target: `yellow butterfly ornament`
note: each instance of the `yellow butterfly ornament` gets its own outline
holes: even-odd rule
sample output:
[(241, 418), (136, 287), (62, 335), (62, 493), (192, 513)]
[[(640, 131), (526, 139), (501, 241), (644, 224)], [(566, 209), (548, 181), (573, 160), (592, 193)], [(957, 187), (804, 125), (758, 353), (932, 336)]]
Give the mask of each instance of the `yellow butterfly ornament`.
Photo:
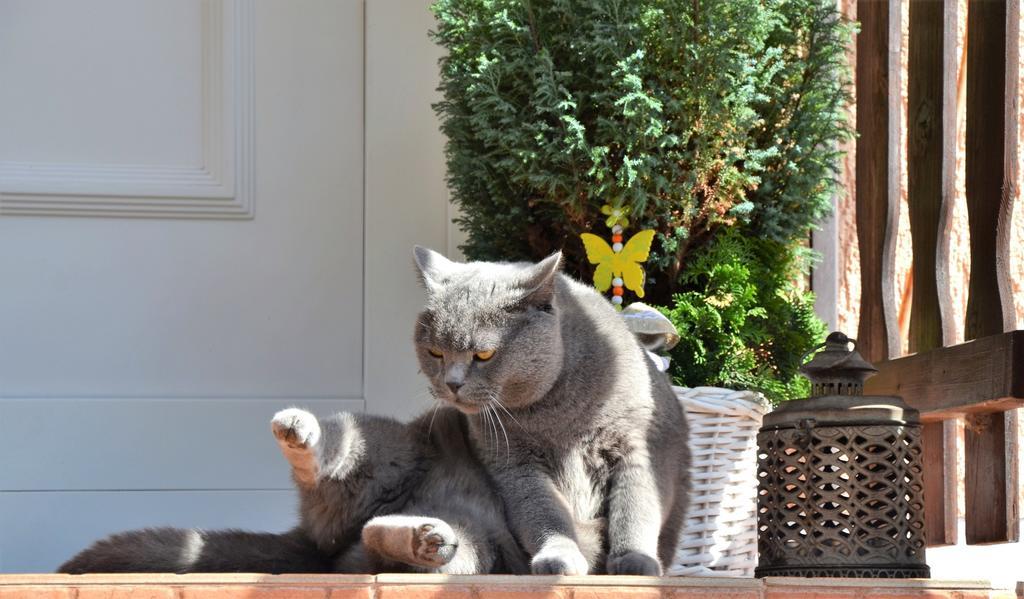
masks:
[(606, 241), (594, 234), (586, 233), (581, 234), (589, 263), (597, 265), (594, 274), (594, 285), (600, 291), (605, 292), (611, 287), (613, 277), (621, 278), (627, 288), (632, 291), (640, 298), (644, 297), (644, 288), (645, 274), (641, 265), (648, 258), (655, 231), (650, 229), (637, 232), (616, 252)]

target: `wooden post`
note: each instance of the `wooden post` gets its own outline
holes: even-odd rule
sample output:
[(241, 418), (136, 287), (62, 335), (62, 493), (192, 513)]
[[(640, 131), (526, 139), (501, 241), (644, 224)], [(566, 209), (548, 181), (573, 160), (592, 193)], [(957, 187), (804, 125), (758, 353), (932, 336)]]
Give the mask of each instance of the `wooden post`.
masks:
[(857, 98), (856, 187), (857, 229), (861, 260), (861, 311), (857, 338), (860, 352), (869, 360), (877, 362), (898, 354), (900, 347), (898, 337), (893, 280), (896, 226), (898, 214), (898, 195), (893, 191), (898, 183), (900, 154), (898, 141), (899, 97), (900, 0), (884, 1), (860, 0), (856, 6), (861, 28), (856, 41), (857, 50), (856, 71)]
[[(913, 261), (913, 293), (909, 326), (909, 352), (918, 353), (954, 343), (955, 331), (951, 324), (952, 304), (948, 287), (948, 244), (955, 179), (957, 84), (956, 32), (959, 13), (957, 2), (936, 2), (929, 0), (911, 0), (909, 10), (907, 152), (909, 221), (912, 235)], [(956, 469), (957, 453), (956, 436), (950, 434), (956, 423), (939, 421), (923, 424), (926, 536), (929, 546), (956, 544), (958, 502)]]
[[(971, 268), (965, 330), (965, 340), (1010, 331), (1016, 324), (1008, 269), (1009, 263), (1010, 220), (1016, 169), (1016, 115), (1013, 109), (1016, 96), (1016, 80), (1011, 91), (1007, 82), (1007, 51), (1017, 48), (1016, 37), (1008, 44), (1007, 17), (1020, 9), (1008, 11), (1007, 7), (1016, 3), (997, 0), (970, 0), (968, 13), (966, 147), (966, 194), (970, 232)], [(1013, 53), (1012, 74), (1016, 73), (1017, 54)], [(1015, 134), (1008, 140), (1007, 129)]]
[(922, 424), (922, 462), (924, 486), (925, 521), (925, 538), (928, 546), (954, 545), (957, 541), (958, 489), (957, 456), (962, 445), (962, 434), (958, 428), (959, 419), (953, 419), (935, 422), (926, 422)]
[(1019, 538), (1018, 471), (1018, 428), (1017, 409), (1004, 412), (973, 414), (966, 418), (965, 443), (966, 539), (968, 544), (978, 544), (1016, 542)]
[[(970, 0), (968, 8), (966, 146), (966, 190), (970, 231), (971, 269), (965, 331), (966, 340), (994, 335), (1013, 329), (1015, 322), (1008, 271), (1011, 207), (1014, 192), (1016, 167), (1016, 85), (1018, 54), (1019, 3), (987, 0)], [(966, 537), (969, 544), (992, 543), (1016, 541), (1019, 537), (1017, 475), (1017, 419), (1013, 411), (974, 415), (968, 418), (965, 435), (966, 499)]]
[(955, 76), (945, 70), (945, 50), (953, 51), (945, 37), (944, 21), (952, 19), (955, 28), (955, 12), (956, 2), (943, 3), (930, 0), (911, 0), (909, 18), (907, 158), (909, 223), (911, 227), (914, 268), (913, 294), (909, 333), (909, 352), (915, 353), (944, 346), (943, 329), (937, 280), (938, 272), (946, 272), (946, 265), (938, 261), (939, 239), (948, 237), (948, 231), (940, 229), (940, 218), (953, 199), (944, 195), (943, 182), (944, 153), (949, 149), (948, 139), (955, 136), (955, 130), (946, 129), (946, 114), (955, 110)]

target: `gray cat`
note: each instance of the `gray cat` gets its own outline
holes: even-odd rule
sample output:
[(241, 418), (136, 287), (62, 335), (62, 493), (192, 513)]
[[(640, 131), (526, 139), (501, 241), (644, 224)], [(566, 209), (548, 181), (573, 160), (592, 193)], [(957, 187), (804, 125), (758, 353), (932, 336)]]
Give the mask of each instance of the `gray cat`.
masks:
[[(313, 571), (368, 572), (402, 570), (471, 573), (494, 572), (556, 574), (660, 574), (673, 558), (688, 501), (690, 460), (685, 416), (664, 375), (655, 370), (620, 318), (601, 294), (558, 273), (559, 254), (537, 264), (457, 263), (420, 247), (414, 253), (428, 297), (426, 309), (418, 317), (414, 335), (421, 368), (444, 407), (405, 426), (379, 417), (343, 415), (321, 422), (302, 411), (280, 413), (273, 428), (292, 467), (301, 498), (301, 525), (283, 536), (229, 531), (203, 533), (166, 529), (125, 533), (98, 543), (64, 565), (60, 571)], [(199, 534), (209, 553), (182, 545)], [(231, 552), (231, 543), (248, 545)]]
[(505, 505), (508, 525), (531, 558), (531, 571), (540, 574), (579, 574), (594, 573), (658, 575), (672, 562), (688, 503), (690, 455), (685, 415), (665, 376), (656, 370), (609, 302), (592, 288), (559, 273), (560, 253), (535, 265), (479, 262), (455, 263), (428, 249), (415, 248), (415, 258), (428, 294), (427, 308), (419, 315), (414, 336), (421, 368), (439, 399), (468, 415), (469, 437), (479, 445), (489, 436), (499, 436), (492, 422), (498, 422), (507, 450), (479, 454)]
[(453, 408), (441, 407), (406, 424), (380, 416), (343, 413), (321, 420), (301, 409), (285, 409), (274, 416), (270, 427), (292, 469), (292, 476), (300, 495), (300, 524), (285, 534), (255, 533), (235, 530), (207, 531), (168, 528), (148, 529), (117, 534), (93, 544), (60, 567), (61, 573), (118, 572), (330, 572), (353, 573), (404, 572), (438, 572), (456, 574), (529, 572), (527, 556), (508, 532), (501, 503), (468, 441), (466, 417)]

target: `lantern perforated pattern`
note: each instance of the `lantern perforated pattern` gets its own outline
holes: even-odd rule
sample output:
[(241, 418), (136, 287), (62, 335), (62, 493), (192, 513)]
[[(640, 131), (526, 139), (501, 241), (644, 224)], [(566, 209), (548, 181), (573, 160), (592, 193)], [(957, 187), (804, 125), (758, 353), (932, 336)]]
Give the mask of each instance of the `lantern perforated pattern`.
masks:
[(759, 438), (759, 557), (758, 576), (831, 576), (891, 578), (928, 577), (924, 557), (923, 488), (920, 461), (920, 428), (916, 426), (814, 426), (813, 421), (802, 422), (794, 427), (760, 431)]

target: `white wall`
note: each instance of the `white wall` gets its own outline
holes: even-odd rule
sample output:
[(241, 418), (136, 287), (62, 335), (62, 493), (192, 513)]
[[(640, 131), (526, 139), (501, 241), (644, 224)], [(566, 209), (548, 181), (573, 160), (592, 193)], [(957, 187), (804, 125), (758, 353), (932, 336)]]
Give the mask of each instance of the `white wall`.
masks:
[(366, 294), (367, 300), (366, 371), (368, 411), (403, 416), (420, 412), (431, 405), (424, 380), (409, 374), (418, 372), (411, 341), (413, 320), (422, 305), (423, 295), (411, 282), (415, 280), (411, 249), (415, 243), (443, 251), (449, 248), (450, 218), (444, 176), (443, 137), (430, 104), (438, 100), (438, 59), (442, 52), (426, 36), (434, 23), (426, 0), (370, 0), (366, 7), (366, 162)]
[(421, 297), (411, 265), (411, 246), (417, 243), (444, 250), (451, 241), (440, 132), (433, 112), (439, 52), (425, 35), (432, 22), (427, 0), (304, 0), (284, 3), (247, 0), (91, 0), (0, 0), (0, 428), (0, 572), (50, 570), (90, 541), (109, 532), (150, 524), (283, 530), (293, 524), (295, 505), (287, 470), (267, 429), (275, 410), (297, 403), (322, 413), (345, 409), (407, 416), (428, 407), (409, 339)]

